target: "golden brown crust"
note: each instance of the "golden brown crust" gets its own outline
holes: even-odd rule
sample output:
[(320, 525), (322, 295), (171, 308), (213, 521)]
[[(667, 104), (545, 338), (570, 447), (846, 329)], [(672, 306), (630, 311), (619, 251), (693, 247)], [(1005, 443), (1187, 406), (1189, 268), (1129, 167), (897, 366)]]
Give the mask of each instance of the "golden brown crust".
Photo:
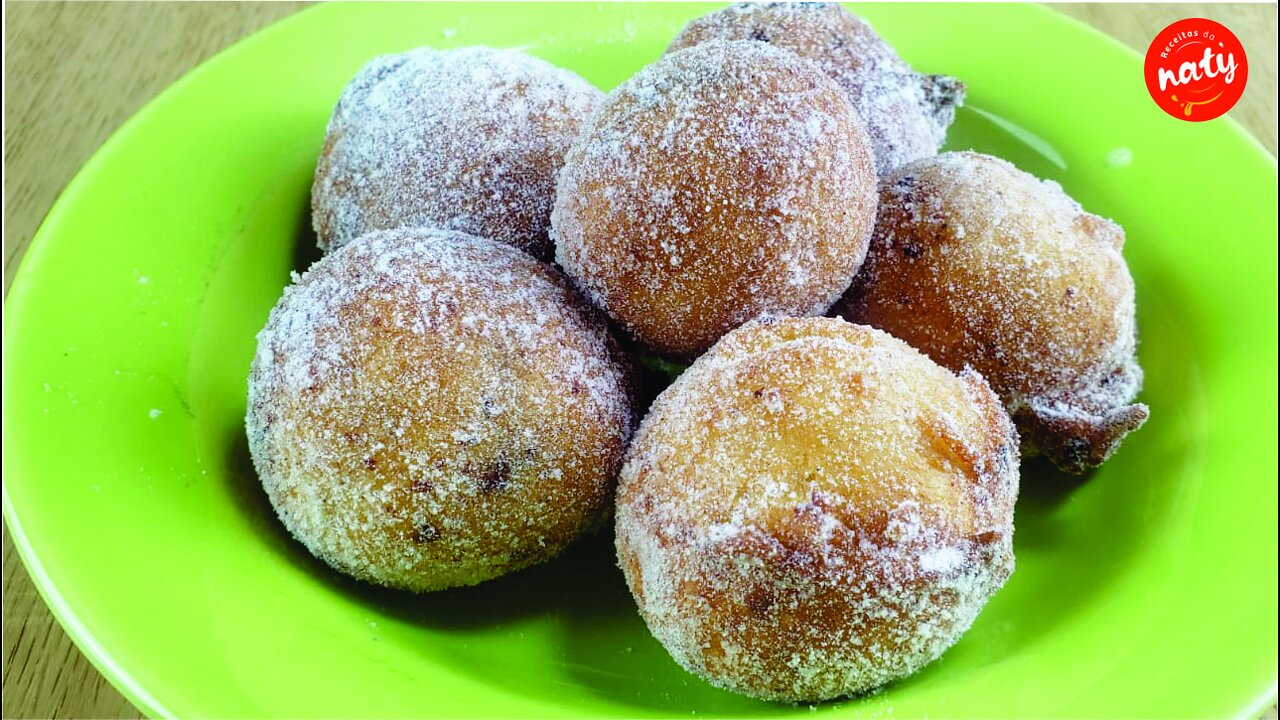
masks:
[(756, 320), (727, 335), (660, 396), (641, 425), (620, 475), (616, 521), (620, 563), (649, 627), (680, 664), (714, 684), (764, 699), (813, 701), (861, 692), (915, 671), (955, 641), (1012, 570), (1012, 514), (1017, 492), (1017, 436), (998, 399), (975, 373), (952, 374), (901, 342), (876, 330), (830, 318)]
[(813, 314), (824, 312), (850, 282), (863, 256), (875, 212), (874, 169), (860, 121), (836, 85), (809, 63), (762, 43), (710, 43), (663, 57), (612, 92), (586, 132), (570, 151), (560, 177), (552, 220), (559, 262), (593, 301), (642, 343), (662, 354), (689, 358), (707, 349), (721, 334), (762, 313)]
[(836, 310), (852, 320), (887, 330), (951, 369), (973, 366), (1002, 397), (1030, 446), (1073, 473), (1103, 462), (1124, 435), (1140, 426), (1147, 416), (1146, 406), (1130, 404), (1141, 385), (1141, 370), (1135, 362), (1134, 285), (1122, 254), (1123, 232), (1115, 223), (1085, 212), (1053, 183), (1039, 181), (1002, 160), (974, 153), (948, 153), (905, 166), (882, 181), (880, 214), (864, 269)]
[(600, 318), (573, 293), (555, 271), (510, 247), (453, 232), (401, 229), (368, 235), (319, 261), (286, 292), (261, 333), (251, 375), (247, 426), (253, 460), (270, 498), (288, 529), (321, 559), (359, 579), (417, 591), (474, 583), (550, 558), (605, 514), (632, 422), (627, 371)]

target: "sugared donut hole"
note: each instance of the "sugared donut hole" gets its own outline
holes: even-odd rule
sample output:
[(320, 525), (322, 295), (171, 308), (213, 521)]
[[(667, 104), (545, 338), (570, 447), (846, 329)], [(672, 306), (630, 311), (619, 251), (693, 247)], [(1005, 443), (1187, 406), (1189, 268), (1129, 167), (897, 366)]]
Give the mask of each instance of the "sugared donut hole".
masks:
[(263, 329), (252, 368), (247, 426), (251, 453), (263, 485), (286, 527), (316, 555), (338, 569), (363, 580), (418, 591), (471, 584), (550, 558), (605, 516), (631, 423), (629, 371), (598, 314), (581, 301), (556, 271), (511, 247), (447, 230), (400, 230), (373, 233), (323, 258), (288, 288)]
[(948, 153), (907, 165), (883, 180), (877, 226), (866, 265), (835, 312), (894, 334), (951, 369), (976, 368), (1005, 402), (1029, 447), (1043, 453), (1061, 468), (1077, 473), (1105, 461), (1123, 437), (1147, 419), (1146, 406), (1132, 404), (1143, 377), (1135, 358), (1134, 285), (1121, 251), (1125, 236), (1117, 224), (1086, 212), (1052, 181), (1041, 181), (998, 158), (968, 152)]
[(548, 228), (556, 176), (568, 148), (604, 95), (573, 73), (519, 52), (476, 47), (442, 51), (425, 48), (378, 58), (367, 64), (345, 88), (329, 124), (312, 191), (313, 222), (322, 248), (334, 249), (372, 230), (425, 226), (453, 229), (500, 241), (543, 258), (551, 253)]
[(652, 406), (627, 454), (619, 482), (616, 529), (620, 563), (649, 628), (681, 665), (718, 686), (769, 700), (814, 701), (863, 692), (914, 672), (954, 643), (1012, 571), (1012, 519), (1018, 484), (1017, 435), (996, 396), (972, 370), (955, 375), (888, 334), (833, 318), (757, 320), (730, 333), (680, 377)]
[(813, 65), (792, 54), (757, 42), (710, 42), (663, 57), (611, 92), (588, 128), (568, 154), (559, 182), (552, 222), (558, 261), (591, 299), (629, 333), (658, 354), (691, 359), (732, 328), (765, 312), (799, 315), (823, 313), (848, 285), (860, 264), (875, 211), (875, 177), (871, 154), (859, 119), (837, 85)]

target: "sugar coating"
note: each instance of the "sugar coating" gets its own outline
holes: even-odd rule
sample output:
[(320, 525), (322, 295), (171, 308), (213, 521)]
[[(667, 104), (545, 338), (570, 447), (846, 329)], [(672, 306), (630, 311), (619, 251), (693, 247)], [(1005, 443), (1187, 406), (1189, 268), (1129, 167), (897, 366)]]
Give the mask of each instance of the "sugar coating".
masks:
[(284, 525), (315, 554), (337, 569), (366, 581), (417, 591), (472, 584), (550, 558), (605, 515), (632, 424), (629, 372), (598, 314), (588, 307), (551, 268), (508, 246), (449, 230), (406, 229), (369, 234), (321, 259), (287, 289), (260, 334), (249, 381), (248, 440), (256, 470)]
[(834, 3), (781, 2), (777, 3), (738, 3), (690, 22), (672, 44), (669, 51), (688, 47), (710, 40), (751, 40), (773, 44), (816, 63), (845, 90), (864, 122), (876, 159), (877, 172), (882, 175), (906, 163), (936, 154), (944, 143), (957, 107), (964, 103), (965, 85), (951, 76), (918, 74), (867, 22)]
[(1013, 570), (1013, 513), (1018, 487), (1018, 438), (995, 393), (970, 369), (955, 375), (889, 334), (830, 318), (787, 319), (766, 318), (732, 331), (660, 395), (641, 424), (619, 477), (615, 535), (621, 566), (648, 627), (680, 665), (718, 686), (767, 700), (816, 701), (867, 691), (917, 671), (955, 642)]
[(551, 225), (558, 262), (583, 290), (629, 333), (660, 354), (689, 358), (711, 346), (723, 333), (764, 312), (799, 315), (823, 313), (849, 284), (862, 259), (875, 212), (874, 169), (862, 124), (838, 86), (811, 64), (790, 53), (756, 42), (712, 42), (664, 56), (614, 90), (567, 156), (557, 190)]
[(366, 65), (345, 88), (330, 120), (312, 191), (313, 222), (322, 248), (335, 248), (373, 230), (427, 225), (462, 231), (503, 242), (543, 258), (551, 252), (547, 232), (556, 176), (569, 146), (604, 95), (574, 73), (516, 51), (473, 47), (443, 51), (424, 48), (377, 58)]
[(905, 166), (881, 181), (881, 211), (866, 265), (838, 309), (851, 319), (889, 331), (948, 368), (975, 367), (1003, 399), (1030, 450), (1042, 452), (1062, 469), (1077, 473), (1105, 461), (1127, 433), (1142, 425), (1149, 413), (1145, 405), (1131, 403), (1141, 386), (1142, 372), (1135, 359), (1136, 330), (1133, 281), (1121, 252), (1125, 235), (1116, 223), (1086, 212), (1053, 181), (1040, 181), (1003, 160), (971, 152), (947, 153)]

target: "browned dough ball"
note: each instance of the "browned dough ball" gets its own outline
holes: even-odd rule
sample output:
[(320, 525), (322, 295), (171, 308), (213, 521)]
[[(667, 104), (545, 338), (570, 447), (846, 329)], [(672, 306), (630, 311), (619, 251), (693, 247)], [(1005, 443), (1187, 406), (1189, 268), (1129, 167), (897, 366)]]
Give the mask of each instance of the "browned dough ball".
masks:
[(727, 335), (656, 400), (629, 450), (619, 481), (615, 530), (620, 563), (648, 627), (680, 665), (718, 686), (769, 700), (817, 701), (866, 691), (916, 671), (954, 644), (1013, 570), (1013, 514), (1018, 486), (1017, 436), (998, 399), (973, 370), (953, 374), (887, 333), (829, 318), (757, 320)]
[(850, 283), (864, 256), (875, 213), (875, 174), (866, 138), (855, 112), (836, 84), (814, 66), (785, 51), (755, 42), (713, 42), (663, 57), (614, 90), (567, 157), (559, 182), (552, 222), (558, 261), (591, 298), (628, 332), (658, 353), (685, 358), (707, 350), (722, 334), (765, 312), (806, 316), (825, 312)]
[(405, 229), (369, 234), (318, 261), (285, 292), (259, 336), (249, 384), (248, 434), (252, 458), (264, 487), (285, 526), (317, 556), (339, 570), (366, 581), (419, 592), (472, 584), (548, 559), (605, 516), (632, 422), (628, 374), (600, 317), (568, 288), (557, 272), (509, 246), (446, 230)]
[(1062, 469), (1077, 473), (1104, 462), (1126, 434), (1140, 427), (1149, 415), (1146, 405), (1131, 403), (1141, 386), (1142, 372), (1135, 359), (1134, 285), (1121, 251), (1125, 234), (1115, 223), (1086, 212), (1053, 181), (1040, 181), (1003, 160), (971, 152), (945, 154), (903, 167), (882, 181), (879, 218), (868, 263), (838, 310), (851, 320), (881, 328), (915, 346), (948, 368), (975, 367), (1003, 398), (1029, 450), (1037, 450)]
[(712, 40), (752, 40), (772, 44), (815, 62), (843, 88), (862, 117), (874, 151), (878, 172), (882, 175), (907, 162), (937, 154), (954, 119), (956, 107), (962, 105), (966, 88), (957, 79), (943, 75), (925, 75), (915, 72), (869, 24), (835, 3), (738, 3), (690, 22), (673, 42), (669, 52)]
[(330, 120), (312, 189), (313, 222), (321, 249), (334, 249), (372, 230), (432, 226), (462, 231), (506, 243), (542, 258), (550, 255), (548, 228), (556, 176), (569, 146), (604, 95), (574, 73), (516, 51), (475, 47), (443, 51), (424, 48), (377, 58), (365, 66), (345, 88)]

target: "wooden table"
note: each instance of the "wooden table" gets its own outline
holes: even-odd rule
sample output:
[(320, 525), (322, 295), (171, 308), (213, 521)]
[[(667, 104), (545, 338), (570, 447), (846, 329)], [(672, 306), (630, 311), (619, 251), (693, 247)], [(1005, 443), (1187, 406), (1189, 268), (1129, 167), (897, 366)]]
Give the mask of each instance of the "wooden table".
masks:
[[(50, 3), (6, 2), (5, 217), (5, 290), (34, 231), (60, 191), (101, 143), (143, 104), (197, 64), (243, 36), (297, 10), (305, 3)], [(6, 530), (3, 534), (3, 717), (58, 717), (137, 718), (141, 715), (81, 655), (44, 606), (12, 548)], [(1231, 114), (1276, 154), (1276, 53), (1277, 19), (1276, 5), (1121, 5), (1056, 5), (1060, 10), (1094, 25), (1142, 52), (1156, 32), (1178, 18), (1196, 16), (1215, 18), (1236, 32), (1250, 55), (1249, 89)]]

